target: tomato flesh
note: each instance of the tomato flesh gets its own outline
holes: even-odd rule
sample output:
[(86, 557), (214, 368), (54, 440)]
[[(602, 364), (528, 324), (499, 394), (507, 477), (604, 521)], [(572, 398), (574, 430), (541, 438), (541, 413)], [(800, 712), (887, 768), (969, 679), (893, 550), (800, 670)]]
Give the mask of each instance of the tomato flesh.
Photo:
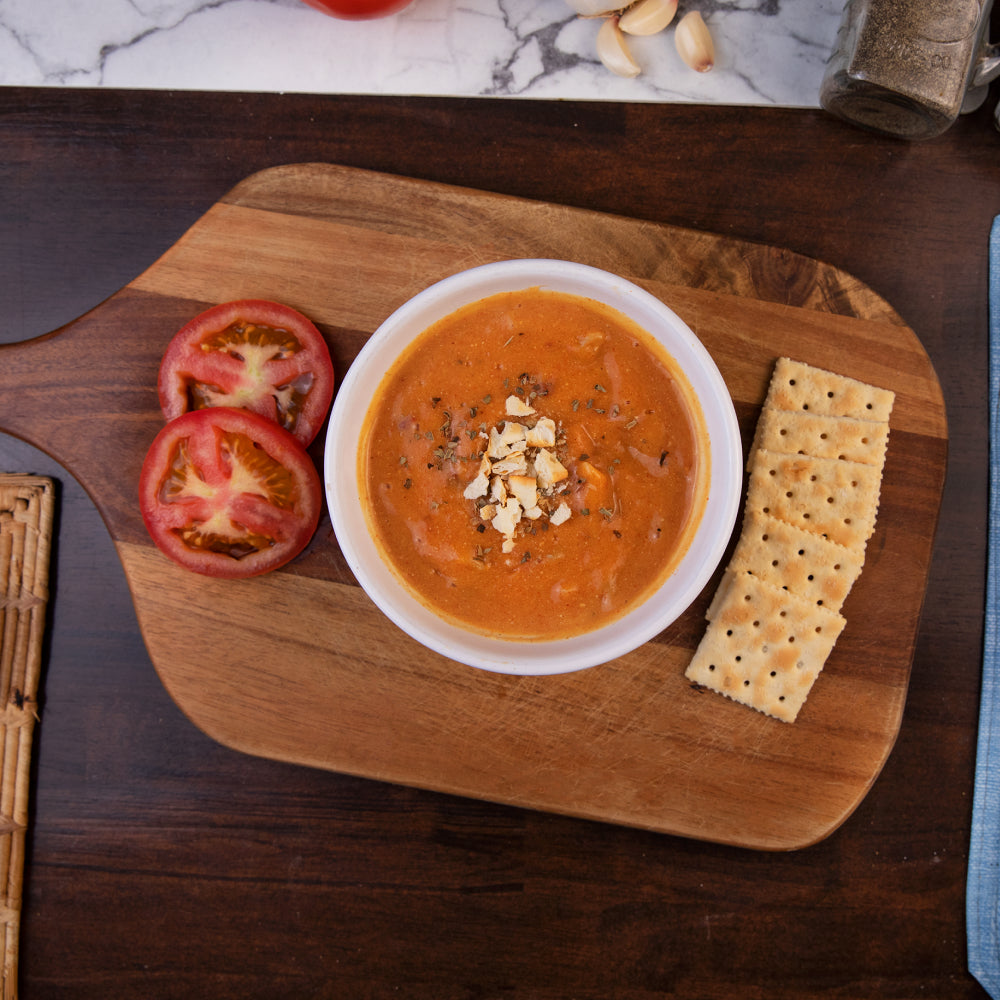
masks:
[(170, 457), (168, 472), (161, 485), (159, 497), (164, 504), (186, 504), (192, 520), (172, 529), (190, 549), (222, 553), (238, 559), (274, 546), (280, 541), (263, 523), (253, 528), (251, 518), (244, 516), (242, 523), (234, 520), (249, 497), (261, 498), (279, 510), (294, 510), (298, 491), (292, 473), (240, 432), (223, 432), (218, 441), (220, 466), (229, 471), (229, 479), (206, 489), (208, 485), (192, 461), (188, 438), (177, 439)]
[(170, 422), (156, 437), (147, 455), (140, 479), (140, 500), (143, 517), (152, 539), (164, 553), (186, 568), (212, 576), (241, 577), (266, 572), (289, 561), (305, 547), (317, 527), (321, 505), (320, 480), (312, 460), (293, 436), (268, 420), (236, 408), (215, 408), (190, 412)]
[(158, 384), (161, 408), (167, 421), (189, 411), (221, 406), (243, 408), (274, 421), (308, 446), (318, 432), (333, 400), (334, 371), (326, 345), (313, 323), (293, 309), (263, 300), (243, 300), (220, 305), (198, 315), (181, 329), (170, 342), (161, 363)]

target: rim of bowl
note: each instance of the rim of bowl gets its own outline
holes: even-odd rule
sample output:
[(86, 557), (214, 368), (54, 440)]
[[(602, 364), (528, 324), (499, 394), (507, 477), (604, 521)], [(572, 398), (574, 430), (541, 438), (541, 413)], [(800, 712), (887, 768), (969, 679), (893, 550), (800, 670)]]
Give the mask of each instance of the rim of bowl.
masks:
[[(689, 327), (660, 299), (625, 278), (589, 265), (554, 259), (535, 258), (499, 261), (468, 269), (435, 282), (400, 306), (376, 329), (348, 369), (336, 394), (327, 432), (323, 466), (325, 495), (334, 531), (346, 563), (372, 601), (391, 621), (424, 646), (454, 661), (493, 672), (525, 676), (560, 674), (594, 667), (639, 648), (674, 622), (697, 598), (717, 568), (732, 534), (742, 493), (742, 446), (733, 402), (714, 360)], [(357, 452), (362, 429), (375, 390), (405, 347), (429, 326), (462, 306), (497, 293), (535, 287), (597, 299), (633, 319), (665, 348), (684, 373), (701, 407), (710, 447), (710, 488), (705, 510), (685, 553), (669, 577), (632, 610), (597, 629), (569, 638), (550, 640), (511, 640), (481, 634), (446, 621), (421, 602), (384, 561), (369, 530), (357, 477)], [(669, 343), (657, 332), (660, 327), (672, 335)]]

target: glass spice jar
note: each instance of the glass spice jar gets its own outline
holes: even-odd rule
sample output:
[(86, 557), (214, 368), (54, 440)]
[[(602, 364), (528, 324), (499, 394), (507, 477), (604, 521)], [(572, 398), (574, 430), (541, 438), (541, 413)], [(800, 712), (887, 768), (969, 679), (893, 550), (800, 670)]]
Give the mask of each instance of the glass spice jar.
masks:
[(848, 0), (821, 86), (820, 103), (829, 112), (855, 125), (906, 139), (923, 140), (944, 133), (961, 113), (971, 111), (983, 101), (989, 81), (998, 75), (998, 45), (987, 45), (990, 0)]

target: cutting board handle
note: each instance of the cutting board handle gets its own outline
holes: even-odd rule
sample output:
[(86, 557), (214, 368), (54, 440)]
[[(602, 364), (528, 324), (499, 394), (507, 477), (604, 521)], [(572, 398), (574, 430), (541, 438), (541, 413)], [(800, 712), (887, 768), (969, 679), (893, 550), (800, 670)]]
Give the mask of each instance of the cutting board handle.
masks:
[(129, 523), (135, 524), (135, 514), (128, 505), (112, 500), (123, 496), (122, 484), (137, 483), (140, 463), (161, 421), (155, 380), (163, 345), (158, 334), (142, 335), (149, 327), (149, 296), (124, 289), (80, 318), (54, 331), (28, 340), (0, 346), (0, 431), (16, 436), (51, 456), (81, 482), (114, 532), (115, 525), (124, 512)]

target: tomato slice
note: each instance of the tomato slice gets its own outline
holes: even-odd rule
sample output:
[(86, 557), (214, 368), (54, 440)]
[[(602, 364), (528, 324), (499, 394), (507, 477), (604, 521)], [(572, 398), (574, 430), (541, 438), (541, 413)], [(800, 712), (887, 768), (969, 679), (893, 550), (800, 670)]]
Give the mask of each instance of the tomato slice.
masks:
[(322, 505), (321, 482), (314, 463), (296, 438), (271, 421), (243, 409), (213, 408), (188, 412), (169, 422), (154, 439), (143, 464), (139, 487), (141, 512), (147, 529), (158, 548), (181, 566), (205, 575), (230, 578), (254, 576), (282, 566), (303, 550), (316, 530)]
[(244, 408), (276, 422), (307, 445), (315, 438), (330, 408), (334, 386), (334, 370), (324, 338), (310, 320), (292, 308), (265, 300), (238, 300), (213, 307), (196, 316), (175, 334), (163, 355), (158, 380), (160, 404), (165, 418), (169, 421), (188, 411), (221, 406)]

